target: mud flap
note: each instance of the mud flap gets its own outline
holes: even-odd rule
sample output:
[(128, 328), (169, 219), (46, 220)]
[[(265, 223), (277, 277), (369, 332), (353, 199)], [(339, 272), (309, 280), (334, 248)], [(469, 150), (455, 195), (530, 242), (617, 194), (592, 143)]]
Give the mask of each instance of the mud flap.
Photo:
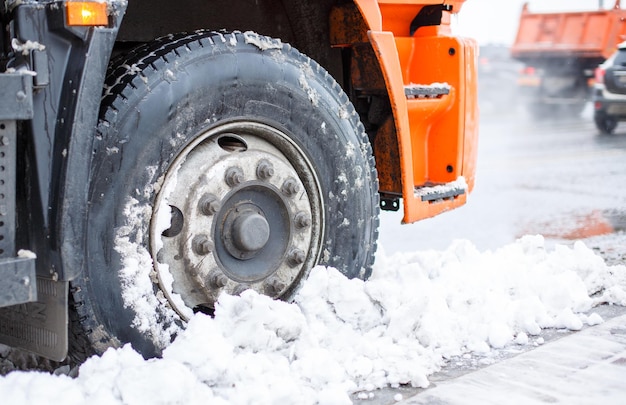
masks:
[(66, 358), (68, 346), (68, 296), (69, 282), (54, 281), (48, 278), (37, 277), (37, 289), (38, 301), (0, 308), (0, 343), (13, 347), (21, 348), (55, 361), (61, 361)]

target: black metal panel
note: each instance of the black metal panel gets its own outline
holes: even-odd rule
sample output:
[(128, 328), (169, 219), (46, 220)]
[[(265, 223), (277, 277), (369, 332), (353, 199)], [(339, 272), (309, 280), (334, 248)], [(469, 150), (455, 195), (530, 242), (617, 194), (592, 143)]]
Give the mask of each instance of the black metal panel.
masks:
[(34, 117), (26, 122), (19, 138), (22, 145), (18, 171), (25, 179), (22, 194), (18, 193), (18, 212), (19, 224), (18, 247), (26, 247), (38, 254), (37, 267), (38, 275), (68, 280), (74, 277), (83, 268), (84, 252), (79, 251), (85, 234), (84, 213), (88, 188), (88, 171), (104, 78), (117, 33), (126, 5), (121, 2), (111, 3), (110, 27), (64, 27), (63, 9), (58, 2), (23, 3), (15, 8), (15, 34), (19, 43), (38, 43), (44, 51), (32, 51), (26, 59), (41, 76), (37, 81), (33, 94)]
[(53, 360), (60, 361), (66, 357), (68, 345), (67, 302), (68, 298), (68, 283), (55, 281), (47, 278), (38, 277), (36, 281), (38, 300), (34, 302), (2, 308), (0, 308), (0, 342), (15, 347), (19, 347)]
[(36, 291), (35, 258), (8, 258), (0, 260), (0, 307), (21, 304), (34, 301), (37, 297)]
[[(52, 150), (60, 137), (57, 125), (64, 120), (62, 113), (73, 106), (71, 100), (61, 100), (61, 94), (65, 88), (69, 57), (73, 45), (80, 44), (79, 40), (66, 32), (52, 30), (58, 23), (49, 21), (47, 8), (37, 3), (19, 5), (14, 11), (15, 18), (14, 22), (16, 41), (23, 44), (29, 43), (36, 44), (43, 48), (48, 61), (42, 61), (39, 55), (30, 60), (32, 52), (28, 52), (22, 63), (28, 63), (30, 71), (35, 69), (35, 61), (39, 67), (47, 64), (47, 73), (49, 84), (33, 93), (34, 117), (24, 125), (27, 133), (20, 137), (20, 141), (30, 143), (28, 150), (31, 170), (36, 169), (30, 184), (28, 210), (32, 213), (36, 213), (32, 218), (43, 223), (33, 224), (36, 229), (31, 239), (35, 240), (42, 236), (49, 240), (48, 230), (50, 226), (49, 221), (49, 208), (52, 204), (48, 187), (53, 178), (53, 160), (61, 158)], [(60, 18), (53, 14), (54, 18)]]
[(412, 36), (420, 27), (431, 26), (436, 26), (441, 24), (442, 17), (443, 11), (447, 6), (439, 4), (437, 5), (430, 5), (424, 6), (413, 20), (410, 25), (410, 35)]
[(15, 213), (16, 209), (15, 203), (16, 171), (16, 121), (0, 121), (0, 258), (11, 258), (15, 256), (15, 235), (16, 217)]
[[(191, 32), (198, 29), (229, 30), (252, 30), (259, 33), (280, 38), (287, 42), (292, 42), (293, 36), (291, 24), (287, 17), (283, 2), (274, 0), (186, 0), (179, 2), (168, 0), (130, 0), (127, 11), (118, 39), (122, 41), (143, 42), (171, 33), (184, 32)], [(295, 0), (288, 0), (291, 4)]]
[(160, 0), (130, 0), (117, 41), (127, 41), (131, 43), (140, 43), (164, 35), (183, 31), (191, 32), (197, 29), (254, 31), (266, 35), (277, 38), (292, 45), (322, 65), (341, 83), (341, 67), (340, 50), (331, 48), (329, 34), (329, 18), (331, 7), (346, 2), (342, 0), (188, 0), (181, 1)]
[(108, 64), (115, 42), (119, 26), (125, 13), (125, 3), (115, 3), (116, 10), (112, 13), (112, 28), (100, 27), (93, 30), (85, 47), (76, 52), (76, 57), (82, 56), (80, 69), (74, 72), (73, 81), (78, 84), (75, 91), (70, 93), (75, 108), (70, 110), (66, 119), (69, 124), (67, 129), (71, 136), (67, 145), (67, 158), (62, 160), (63, 167), (58, 170), (64, 174), (61, 184), (55, 185), (61, 189), (54, 194), (59, 198), (57, 207), (54, 212), (57, 218), (57, 231), (59, 235), (61, 253), (63, 262), (63, 272), (59, 277), (64, 280), (70, 280), (76, 277), (85, 265), (84, 239), (88, 237), (85, 222), (87, 206), (87, 196), (89, 189), (89, 173), (102, 90)]
[(0, 120), (25, 120), (33, 117), (32, 82), (32, 75), (16, 73), (2, 73), (0, 76)]

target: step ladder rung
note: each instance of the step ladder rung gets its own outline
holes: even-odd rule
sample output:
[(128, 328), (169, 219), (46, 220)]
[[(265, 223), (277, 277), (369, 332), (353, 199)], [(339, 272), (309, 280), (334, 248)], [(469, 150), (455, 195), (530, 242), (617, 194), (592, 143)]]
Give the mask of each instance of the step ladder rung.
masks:
[(466, 193), (468, 188), (466, 181), (463, 177), (459, 177), (458, 179), (452, 182), (415, 188), (414, 193), (415, 197), (421, 199), (421, 201), (434, 202), (452, 199)]
[(433, 83), (428, 85), (420, 84), (412, 84), (404, 86), (405, 95), (407, 99), (434, 98), (439, 98), (450, 93), (450, 86), (446, 83)]

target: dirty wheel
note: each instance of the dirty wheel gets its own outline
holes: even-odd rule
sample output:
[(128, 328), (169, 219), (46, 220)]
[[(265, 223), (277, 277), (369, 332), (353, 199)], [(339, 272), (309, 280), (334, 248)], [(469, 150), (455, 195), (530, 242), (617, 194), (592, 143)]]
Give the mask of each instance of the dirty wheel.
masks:
[(594, 121), (598, 130), (602, 134), (612, 134), (616, 128), (618, 123), (616, 119), (605, 115), (606, 114), (594, 114)]
[(372, 270), (378, 230), (377, 178), (371, 148), (357, 114), (340, 87), (319, 65), (282, 42), (252, 33), (198, 32), (162, 38), (133, 52), (108, 75), (92, 162), (88, 217), (84, 250), (88, 266), (72, 285), (76, 316), (74, 350), (87, 354), (129, 342), (145, 356), (158, 355), (196, 311), (211, 312), (221, 293), (236, 294), (248, 289), (279, 299), (290, 300), (313, 266), (320, 264), (335, 267), (349, 277), (367, 278)]
[[(156, 195), (155, 213), (151, 226), (151, 252), (156, 253), (157, 273), (162, 286), (170, 276), (183, 302), (177, 302), (171, 295), (168, 300), (183, 318), (189, 317), (189, 309), (210, 310), (221, 292), (236, 294), (248, 288), (277, 298), (289, 297), (301, 279), (317, 261), (321, 247), (320, 238), (323, 233), (324, 217), (320, 184), (312, 165), (302, 150), (293, 143), (287, 134), (268, 124), (252, 121), (236, 121), (217, 126), (197, 136), (194, 141), (179, 153), (175, 162), (165, 175), (161, 191)], [(166, 221), (155, 220), (164, 215)]]

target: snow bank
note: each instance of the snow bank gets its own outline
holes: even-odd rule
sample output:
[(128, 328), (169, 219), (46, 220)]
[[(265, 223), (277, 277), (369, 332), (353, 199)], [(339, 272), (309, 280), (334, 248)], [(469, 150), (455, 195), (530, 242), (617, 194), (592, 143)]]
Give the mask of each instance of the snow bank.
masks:
[(81, 366), (77, 379), (32, 372), (14, 372), (0, 379), (0, 397), (10, 404), (50, 403), (79, 404), (210, 403), (214, 404), (289, 403), (298, 398), (299, 403), (350, 404), (349, 393), (402, 384), (424, 387), (428, 385), (428, 376), (439, 370), (446, 360), (456, 356), (481, 357), (505, 347), (542, 343), (541, 331), (545, 328), (577, 329), (602, 322), (598, 314), (588, 314), (594, 306), (603, 303), (626, 305), (626, 266), (608, 266), (581, 242), (570, 248), (562, 245), (548, 251), (541, 236), (528, 236), (495, 251), (480, 252), (468, 241), (457, 241), (446, 250), (400, 253), (390, 256), (380, 253), (370, 281), (348, 280), (332, 268), (316, 267), (293, 303), (277, 302), (248, 290), (239, 297), (224, 295), (219, 301), (214, 319), (198, 313), (192, 318), (186, 329), (159, 359), (145, 360), (128, 345), (91, 358)]

